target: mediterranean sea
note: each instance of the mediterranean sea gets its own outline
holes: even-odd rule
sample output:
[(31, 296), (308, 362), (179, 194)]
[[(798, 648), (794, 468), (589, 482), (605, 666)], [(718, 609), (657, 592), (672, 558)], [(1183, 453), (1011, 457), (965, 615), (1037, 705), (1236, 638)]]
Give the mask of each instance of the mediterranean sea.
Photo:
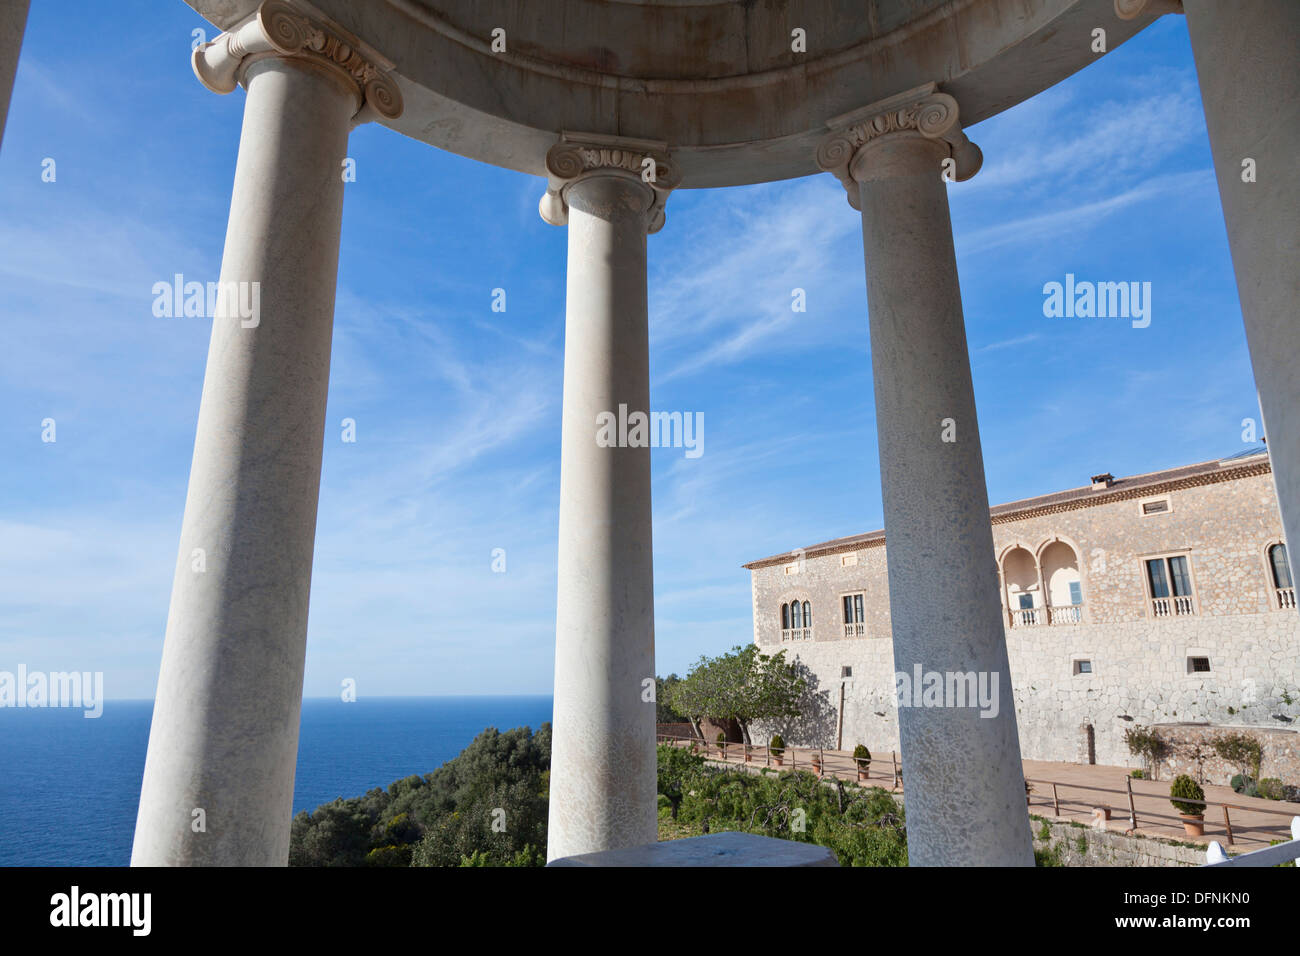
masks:
[[(125, 866), (129, 863), (153, 701), (108, 701), (100, 718), (86, 719), (79, 708), (0, 708), (0, 866)], [(548, 696), (498, 696), (361, 698), (350, 703), (328, 698), (304, 700), (295, 782), (294, 811), (311, 810), (336, 798), (355, 796), (413, 774), (427, 774), (458, 754), (482, 730), (492, 725), (502, 731), (523, 725), (535, 729), (552, 718), (552, 698)]]

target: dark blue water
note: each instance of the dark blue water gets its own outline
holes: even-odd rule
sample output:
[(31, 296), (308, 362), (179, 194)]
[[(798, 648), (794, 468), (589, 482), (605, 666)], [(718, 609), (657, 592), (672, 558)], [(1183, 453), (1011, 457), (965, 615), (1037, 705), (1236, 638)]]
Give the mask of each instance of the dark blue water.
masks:
[[(129, 860), (152, 709), (151, 701), (107, 701), (100, 719), (85, 719), (79, 709), (0, 709), (0, 865), (125, 866)], [(551, 719), (552, 697), (501, 697), (363, 698), (349, 704), (336, 699), (304, 700), (293, 810), (313, 809), (338, 797), (352, 797), (411, 774), (426, 774), (457, 755), (483, 728), (537, 727)]]

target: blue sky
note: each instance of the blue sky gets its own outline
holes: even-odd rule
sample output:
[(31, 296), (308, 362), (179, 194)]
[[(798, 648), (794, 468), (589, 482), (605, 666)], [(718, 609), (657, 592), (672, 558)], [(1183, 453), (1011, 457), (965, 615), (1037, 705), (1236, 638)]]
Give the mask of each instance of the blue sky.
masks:
[[(0, 274), (6, 311), (0, 361), (0, 670), (103, 670), (107, 697), (153, 696), (199, 406), (210, 319), (153, 317), (154, 282), (218, 278), (244, 95), (217, 96), (200, 87), (188, 65), (192, 29), (208, 26), (180, 1), (101, 4), (34, 0), (0, 157)], [(543, 180), (481, 165), (368, 124), (351, 135), (358, 181), (347, 184), (304, 693), (332, 697), (352, 677), (360, 694), (550, 693), (553, 667), (566, 234), (537, 216)], [(986, 156), (981, 174), (949, 189), (990, 498), (995, 503), (1080, 485), (1102, 470), (1129, 475), (1241, 451), (1241, 419), (1259, 414), (1185, 25), (1171, 15), (1060, 85), (967, 131)], [(704, 413), (704, 455), (688, 460), (680, 448), (653, 451), (657, 666), (663, 674), (752, 638), (750, 582), (743, 561), (882, 526), (860, 222), (831, 175), (781, 183), (673, 194), (664, 230), (649, 239), (652, 409)], [(1151, 327), (1135, 330), (1127, 320), (1045, 318), (1043, 284), (1078, 279), (1152, 282)], [(57, 443), (41, 442), (42, 419), (57, 420)], [(357, 442), (342, 442), (340, 421), (356, 419)], [(806, 289), (807, 312), (790, 310), (793, 288)], [(492, 573), (492, 549), (505, 548), (507, 572)], [(490, 309), (496, 287), (507, 290), (506, 313)], [(41, 181), (43, 159), (55, 159), (56, 182)]]

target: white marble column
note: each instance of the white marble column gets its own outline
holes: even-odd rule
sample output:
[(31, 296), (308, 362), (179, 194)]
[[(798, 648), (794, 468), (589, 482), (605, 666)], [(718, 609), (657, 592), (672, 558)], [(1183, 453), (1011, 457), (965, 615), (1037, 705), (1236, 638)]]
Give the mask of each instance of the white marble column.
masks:
[(1295, 0), (1183, 0), (1193, 50), (1250, 355), (1255, 377), (1282, 519), (1288, 543), (1300, 542), (1300, 271), (1300, 91), (1300, 3)]
[(653, 694), (654, 646), (650, 450), (629, 428), (625, 445), (608, 446), (601, 436), (602, 416), (634, 421), (634, 413), (649, 414), (646, 237), (663, 223), (663, 204), (674, 175), (662, 146), (589, 136), (577, 141), (567, 138), (547, 153), (550, 187), (540, 206), (547, 222), (568, 225), (568, 242), (554, 712), (547, 859), (654, 843), (657, 830), (655, 725)]
[[(862, 215), (895, 667), (912, 684), (918, 671), (923, 678), (899, 712), (910, 864), (931, 866), (1034, 865), (988, 502), (946, 192), (945, 163), (955, 179), (966, 179), (977, 171), (982, 156), (957, 125), (957, 102), (928, 85), (832, 121), (834, 131), (818, 152), (819, 165), (839, 176)], [(947, 675), (969, 674), (997, 690), (996, 709), (957, 699)], [(933, 673), (944, 679), (940, 694), (924, 693)]]
[(0, 0), (0, 141), (7, 123), (7, 114), (26, 24), (30, 0)]
[[(207, 87), (225, 93), (241, 81), (247, 92), (222, 268), (223, 296), (213, 326), (133, 849), (132, 865), (283, 865), (287, 863), (343, 197), (342, 167), (350, 128), (364, 103), (396, 116), (401, 100), (396, 88), (359, 54), (357, 42), (279, 2), (267, 2), (252, 22), (195, 51), (194, 70)], [(224, 290), (237, 283), (237, 298)]]

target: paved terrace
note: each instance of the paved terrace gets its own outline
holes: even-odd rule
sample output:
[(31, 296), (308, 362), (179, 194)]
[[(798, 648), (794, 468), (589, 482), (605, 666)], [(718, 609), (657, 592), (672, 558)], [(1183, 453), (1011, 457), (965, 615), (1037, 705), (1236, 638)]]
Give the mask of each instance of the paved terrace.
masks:
[[(1115, 832), (1170, 839), (1204, 845), (1216, 840), (1233, 854), (1259, 849), (1276, 840), (1290, 840), (1290, 820), (1300, 814), (1300, 804), (1241, 796), (1226, 786), (1204, 784), (1206, 797), (1205, 836), (1189, 837), (1167, 797), (1172, 775), (1158, 780), (1131, 779), (1130, 768), (1025, 760), (1023, 764), (1025, 778), (1033, 785), (1027, 812), (1056, 821), (1092, 824), (1096, 807), (1108, 808), (1112, 815), (1105, 827)], [(786, 747), (780, 768), (814, 771), (814, 757), (821, 756), (821, 777), (851, 780), (858, 778), (851, 751)], [(722, 752), (715, 743), (706, 746), (696, 738), (695, 743), (711, 762), (759, 768), (766, 766), (778, 769), (762, 745), (750, 745), (748, 761), (743, 744), (729, 743)], [(889, 752), (873, 752), (865, 784), (903, 793), (900, 755)], [(659, 741), (685, 747), (691, 740), (660, 735)], [(1138, 826), (1134, 832), (1130, 819), (1129, 785)], [(1225, 821), (1224, 804), (1232, 833), (1230, 839)]]

